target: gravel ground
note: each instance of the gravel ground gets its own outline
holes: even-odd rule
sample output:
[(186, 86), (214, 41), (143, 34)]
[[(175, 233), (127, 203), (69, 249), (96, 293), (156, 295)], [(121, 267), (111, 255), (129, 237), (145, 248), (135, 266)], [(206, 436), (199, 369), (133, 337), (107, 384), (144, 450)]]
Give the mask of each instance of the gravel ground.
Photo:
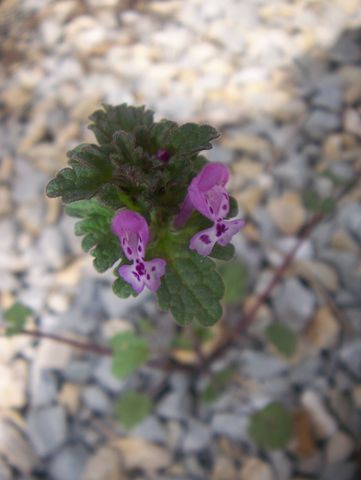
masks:
[[(249, 224), (235, 242), (237, 253), (250, 272), (246, 304), (264, 287), (282, 254), (290, 249), (309, 214), (301, 201), (302, 191), (311, 186), (323, 197), (334, 193), (334, 182), (318, 173), (324, 170), (348, 182), (361, 162), (361, 5), (359, 0), (309, 1), (170, 0), (128, 2), (121, 0), (5, 0), (0, 3), (0, 157), (0, 307), (7, 308), (16, 298), (32, 307), (39, 315), (32, 321), (45, 330), (104, 342), (123, 328), (141, 328), (144, 317), (156, 326), (149, 338), (152, 345), (163, 347), (172, 337), (176, 326), (168, 314), (160, 311), (151, 295), (122, 302), (111, 293), (111, 275), (97, 275), (73, 233), (73, 220), (64, 216), (59, 201), (45, 199), (44, 188), (49, 179), (66, 161), (66, 151), (81, 142), (94, 141), (86, 127), (88, 115), (102, 102), (144, 104), (158, 115), (180, 122), (201, 121), (215, 125), (223, 135), (208, 157), (229, 164), (233, 172), (232, 189)], [(215, 402), (205, 405), (196, 399), (206, 380), (175, 371), (165, 378), (161, 371), (145, 369), (123, 382), (111, 377), (108, 359), (85, 354), (67, 346), (21, 337), (0, 340), (0, 479), (103, 480), (141, 479), (174, 480), (359, 480), (361, 428), (361, 260), (361, 184), (339, 203), (336, 213), (315, 230), (260, 313), (249, 334), (212, 368), (216, 371), (231, 366), (236, 372)], [(292, 442), (283, 450), (269, 451), (258, 448), (247, 436), (249, 416), (271, 401), (281, 399), (294, 412), (296, 429)], [(151, 416), (128, 433), (114, 419), (114, 399), (129, 388), (145, 389), (163, 380)], [(263, 329), (274, 319), (287, 323), (299, 336), (297, 352), (290, 360), (277, 356), (264, 339)], [(241, 314), (236, 307), (230, 315)]]

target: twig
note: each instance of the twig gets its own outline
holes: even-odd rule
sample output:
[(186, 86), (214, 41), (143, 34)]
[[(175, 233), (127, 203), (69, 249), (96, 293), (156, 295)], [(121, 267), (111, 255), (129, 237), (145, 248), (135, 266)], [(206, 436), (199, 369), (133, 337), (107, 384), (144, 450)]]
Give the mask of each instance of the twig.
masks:
[[(256, 299), (253, 305), (243, 315), (236, 326), (231, 332), (227, 334), (223, 341), (219, 345), (202, 363), (199, 368), (203, 370), (208, 368), (211, 363), (218, 358), (231, 346), (237, 341), (239, 336), (252, 322), (255, 318), (257, 312), (264, 302), (269, 296), (292, 262), (296, 254), (304, 242), (309, 236), (317, 225), (327, 216), (322, 213), (315, 213), (302, 230), (300, 235), (296, 243), (293, 247), (285, 256), (282, 263), (275, 272), (269, 283), (260, 295)], [(335, 196), (335, 201), (339, 201), (342, 197), (352, 189), (355, 184), (359, 181), (360, 175), (355, 175), (354, 179), (343, 189)]]

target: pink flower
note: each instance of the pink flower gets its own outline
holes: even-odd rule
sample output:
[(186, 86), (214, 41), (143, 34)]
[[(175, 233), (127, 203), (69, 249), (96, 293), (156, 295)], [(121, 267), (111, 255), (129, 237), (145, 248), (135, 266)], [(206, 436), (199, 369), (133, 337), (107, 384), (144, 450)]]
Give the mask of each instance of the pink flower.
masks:
[(126, 282), (130, 284), (137, 293), (141, 292), (145, 286), (155, 293), (160, 286), (160, 278), (164, 275), (166, 263), (164, 259), (155, 259), (148, 261), (144, 260), (146, 248), (149, 241), (149, 229), (146, 221), (142, 215), (127, 209), (121, 211), (113, 218), (112, 225), (112, 232), (119, 237), (122, 249), (126, 257), (133, 262), (131, 265), (124, 265), (119, 268), (119, 274)]
[(176, 219), (175, 224), (177, 228), (181, 227), (187, 220), (194, 209), (198, 210), (201, 214), (213, 221), (212, 227), (199, 232), (193, 236), (190, 242), (190, 249), (195, 251), (202, 256), (206, 256), (210, 254), (215, 244), (218, 243), (222, 246), (227, 245), (235, 234), (239, 232), (246, 222), (240, 219), (224, 220), (229, 211), (229, 196), (225, 188), (227, 182), (229, 177), (229, 172), (227, 167), (220, 163), (211, 163), (205, 165), (199, 173), (192, 181), (188, 189), (188, 193), (184, 201), (181, 206), (181, 210)]

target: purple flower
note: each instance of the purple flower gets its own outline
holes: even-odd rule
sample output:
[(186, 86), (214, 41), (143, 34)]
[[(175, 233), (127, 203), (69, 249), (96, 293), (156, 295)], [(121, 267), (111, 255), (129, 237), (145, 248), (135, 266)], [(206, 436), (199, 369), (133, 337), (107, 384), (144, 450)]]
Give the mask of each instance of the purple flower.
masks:
[(223, 246), (227, 245), (235, 234), (239, 232), (246, 222), (240, 219), (224, 220), (229, 211), (229, 196), (225, 188), (229, 175), (228, 168), (219, 163), (211, 163), (205, 165), (199, 173), (192, 181), (188, 189), (188, 193), (183, 203), (182, 203), (180, 212), (175, 221), (175, 225), (178, 229), (186, 222), (194, 208), (213, 222), (213, 226), (198, 233), (193, 236), (190, 242), (190, 249), (195, 251), (202, 256), (206, 256), (210, 254), (215, 244), (218, 243)]
[(119, 274), (126, 282), (130, 284), (137, 293), (141, 292), (146, 285), (153, 292), (157, 291), (160, 285), (160, 278), (164, 275), (165, 271), (166, 261), (162, 259), (155, 259), (148, 261), (144, 260), (146, 248), (149, 241), (149, 229), (146, 221), (143, 216), (133, 211), (125, 209), (121, 211), (113, 218), (112, 225), (112, 232), (119, 237), (122, 249), (126, 257), (133, 262), (131, 265), (124, 265), (119, 268)]

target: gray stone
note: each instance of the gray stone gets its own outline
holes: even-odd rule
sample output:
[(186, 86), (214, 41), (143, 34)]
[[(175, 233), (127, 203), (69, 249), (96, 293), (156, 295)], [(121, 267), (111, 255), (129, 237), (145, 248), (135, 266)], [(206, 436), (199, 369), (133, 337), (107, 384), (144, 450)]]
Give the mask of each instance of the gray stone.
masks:
[(160, 402), (157, 408), (158, 415), (167, 419), (182, 420), (187, 418), (189, 414), (190, 406), (190, 400), (187, 392), (183, 393), (181, 392), (175, 391), (166, 395)]
[(80, 480), (83, 470), (88, 457), (87, 451), (80, 445), (70, 445), (65, 447), (51, 460), (49, 469), (53, 480)]
[(109, 399), (107, 395), (102, 391), (100, 387), (96, 386), (88, 386), (84, 391), (82, 396), (85, 403), (87, 407), (97, 413), (101, 413), (105, 414), (111, 411), (111, 404)]
[(298, 365), (291, 369), (289, 378), (291, 383), (298, 384), (302, 385), (310, 383), (317, 375), (321, 368), (320, 361), (318, 357), (310, 357), (305, 360)]
[(323, 471), (322, 475), (320, 480), (329, 480), (333, 479), (338, 480), (357, 480), (357, 468), (356, 463), (345, 462), (343, 463), (336, 463), (329, 465), (327, 465)]
[(114, 393), (118, 393), (124, 389), (127, 381), (120, 380), (114, 376), (111, 372), (112, 361), (110, 358), (104, 357), (98, 361), (96, 366), (94, 370), (94, 377), (101, 386), (110, 391)]
[(185, 435), (183, 446), (183, 451), (187, 454), (196, 453), (201, 451), (210, 446), (211, 440), (211, 433), (208, 426), (197, 421), (192, 419), (188, 425), (188, 429)]
[(290, 328), (296, 332), (302, 331), (307, 324), (313, 312), (315, 305), (315, 297), (312, 291), (304, 286), (303, 286), (301, 282), (294, 278), (290, 278), (285, 280), (283, 284), (277, 291), (273, 301), (276, 312), (280, 320), (286, 323)]
[(75, 383), (86, 383), (92, 375), (92, 366), (90, 362), (85, 360), (79, 360), (74, 360), (71, 362), (63, 373), (64, 377), (69, 381)]
[(65, 259), (65, 247), (62, 236), (59, 231), (58, 227), (48, 227), (43, 229), (41, 235), (39, 239), (38, 248), (40, 252), (41, 256), (41, 261), (51, 268), (57, 269), (61, 267), (64, 263)]
[(235, 414), (229, 413), (221, 413), (215, 415), (212, 419), (211, 426), (212, 432), (215, 434), (226, 436), (236, 441), (242, 441), (247, 440), (248, 436), (247, 432), (248, 426), (248, 418), (245, 416), (240, 416)]
[(346, 227), (361, 243), (361, 207), (359, 203), (348, 203), (342, 207), (340, 212), (339, 219), (340, 223)]
[(59, 406), (54, 406), (46, 408), (31, 411), (28, 417), (28, 431), (30, 439), (36, 451), (40, 456), (44, 457), (53, 453), (62, 445), (66, 438), (67, 430), (66, 416), (63, 408)]
[(333, 60), (343, 64), (356, 63), (361, 59), (360, 44), (360, 32), (359, 28), (354, 30), (345, 30), (337, 40), (335, 44), (332, 48), (330, 52), (331, 57)]
[(29, 161), (18, 158), (15, 164), (16, 174), (14, 180), (12, 191), (12, 195), (15, 201), (19, 203), (23, 203), (35, 200), (41, 195), (43, 195), (48, 178), (46, 174), (34, 168)]
[(356, 340), (344, 346), (340, 351), (339, 356), (341, 360), (345, 365), (357, 378), (361, 380), (361, 340)]
[(139, 437), (146, 441), (151, 442), (162, 444), (166, 444), (167, 433), (163, 425), (156, 416), (150, 416), (135, 427), (132, 431), (132, 435)]
[(37, 408), (43, 406), (49, 405), (56, 397), (57, 393), (57, 384), (56, 377), (54, 373), (49, 371), (36, 368), (36, 365), (33, 365), (31, 370), (30, 381), (30, 400), (31, 406)]
[(339, 116), (333, 113), (320, 110), (314, 110), (310, 115), (306, 121), (304, 127), (306, 131), (312, 138), (316, 140), (320, 140), (326, 135), (336, 130), (341, 126), (341, 122)]
[(288, 364), (273, 355), (268, 354), (251, 350), (244, 350), (240, 355), (240, 371), (241, 375), (260, 381), (265, 381), (271, 378), (282, 375), (289, 370)]
[(327, 85), (321, 87), (319, 91), (312, 101), (312, 104), (316, 107), (329, 110), (338, 112), (342, 106), (342, 90), (339, 86), (331, 85)]
[(270, 453), (269, 452), (269, 457), (272, 463), (274, 471), (275, 471), (277, 480), (287, 480), (291, 479), (292, 467), (291, 463), (283, 451), (275, 451)]
[(92, 279), (87, 278), (80, 283), (78, 289), (78, 294), (75, 299), (74, 303), (69, 310), (65, 314), (61, 316), (62, 324), (64, 328), (74, 328), (79, 334), (88, 335), (93, 332), (104, 318), (104, 314), (99, 297), (99, 288), (97, 283)]

